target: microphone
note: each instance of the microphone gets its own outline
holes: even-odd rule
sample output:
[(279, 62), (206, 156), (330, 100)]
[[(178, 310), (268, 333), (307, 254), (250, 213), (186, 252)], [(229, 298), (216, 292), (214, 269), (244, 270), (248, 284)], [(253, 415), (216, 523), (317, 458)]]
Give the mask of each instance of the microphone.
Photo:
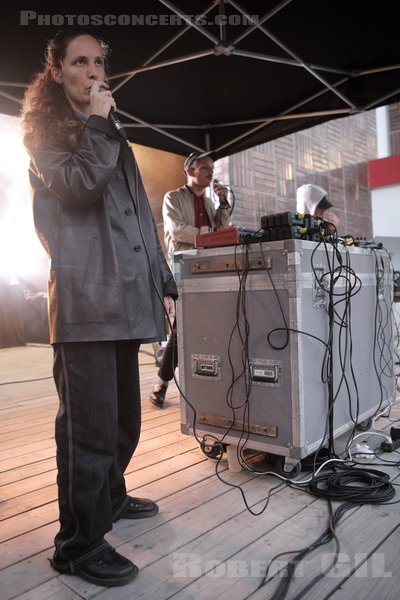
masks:
[[(232, 196), (234, 200), (234, 196), (232, 191), (230, 187), (220, 183), (218, 179), (213, 179), (212, 181), (212, 185), (214, 193), (218, 196), (219, 196), (220, 208), (225, 209), (231, 208), (230, 207), (230, 205), (227, 199), (228, 193), (232, 193)], [(217, 194), (216, 189), (219, 188), (225, 191), (221, 194)], [(230, 214), (232, 214), (234, 204), (233, 202), (232, 208)]]
[(227, 186), (224, 185), (220, 183), (218, 179), (213, 179), (212, 184), (214, 190), (217, 186), (218, 187), (225, 189), (228, 189)]
[[(108, 116), (109, 121), (110, 121), (114, 128), (117, 132), (124, 140), (130, 147), (130, 143), (127, 134), (115, 112), (113, 107), (111, 107)], [(105, 91), (107, 90), (103, 86), (99, 86), (99, 91)]]

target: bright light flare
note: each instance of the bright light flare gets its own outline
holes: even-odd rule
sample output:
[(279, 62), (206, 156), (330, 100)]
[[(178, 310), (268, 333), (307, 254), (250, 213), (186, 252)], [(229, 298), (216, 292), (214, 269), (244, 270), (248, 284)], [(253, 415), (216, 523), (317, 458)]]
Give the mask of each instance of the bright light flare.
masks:
[(20, 278), (27, 279), (34, 275), (37, 265), (43, 264), (45, 253), (36, 235), (34, 228), (28, 174), (29, 157), (23, 146), (19, 119), (5, 115), (0, 115), (0, 273), (6, 283), (17, 283)]

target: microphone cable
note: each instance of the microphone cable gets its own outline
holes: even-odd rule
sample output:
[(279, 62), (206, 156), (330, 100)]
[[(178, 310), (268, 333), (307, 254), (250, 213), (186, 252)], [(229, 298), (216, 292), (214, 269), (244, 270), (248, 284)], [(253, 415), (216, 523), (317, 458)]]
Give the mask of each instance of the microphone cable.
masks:
[[(126, 144), (130, 149), (132, 145), (128, 138), (126, 131), (122, 125), (116, 112), (113, 107), (111, 107), (108, 116), (108, 120), (109, 120), (119, 136)], [(100, 85), (99, 90), (101, 92), (106, 91), (110, 91), (112, 95), (112, 91)]]
[(117, 132), (118, 134), (123, 140), (130, 149), (132, 145), (128, 138), (128, 136), (118, 117), (116, 112), (111, 108), (109, 113), (108, 118)]
[[(171, 331), (173, 336), (173, 321), (169, 316), (166, 310), (164, 302), (164, 297), (157, 286), (151, 263), (149, 250), (143, 233), (141, 221), (139, 197), (139, 184), (140, 172), (136, 160), (132, 151), (124, 146), (124, 150), (129, 152), (130, 158), (133, 162), (135, 179), (134, 186), (137, 202), (132, 202), (135, 208), (139, 231), (145, 252), (148, 265), (151, 282), (158, 298), (162, 306)], [(200, 438), (197, 432), (197, 414), (196, 409), (184, 394), (174, 373), (173, 378), (180, 395), (193, 412), (193, 436), (201, 448), (205, 441)], [(157, 252), (160, 252), (165, 260), (158, 238), (158, 235), (153, 220), (154, 230), (157, 246)], [(173, 352), (176, 352), (176, 346), (174, 343), (173, 348)], [(148, 207), (151, 216), (151, 210), (149, 205)], [(221, 455), (222, 457), (223, 450), (222, 449)], [(174, 361), (174, 354), (172, 358)], [(176, 314), (174, 318), (176, 320)]]

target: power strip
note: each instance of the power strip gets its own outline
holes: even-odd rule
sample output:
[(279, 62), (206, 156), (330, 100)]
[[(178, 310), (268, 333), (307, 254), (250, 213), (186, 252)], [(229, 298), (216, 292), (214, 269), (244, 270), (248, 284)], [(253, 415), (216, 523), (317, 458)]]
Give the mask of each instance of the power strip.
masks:
[(400, 428), (392, 427), (391, 426), (390, 435), (392, 441), (390, 442), (385, 441), (381, 443), (381, 449), (385, 452), (392, 452), (400, 448)]
[(389, 442), (385, 441), (381, 443), (381, 449), (385, 452), (392, 452), (400, 448), (400, 439), (398, 439), (391, 442)]

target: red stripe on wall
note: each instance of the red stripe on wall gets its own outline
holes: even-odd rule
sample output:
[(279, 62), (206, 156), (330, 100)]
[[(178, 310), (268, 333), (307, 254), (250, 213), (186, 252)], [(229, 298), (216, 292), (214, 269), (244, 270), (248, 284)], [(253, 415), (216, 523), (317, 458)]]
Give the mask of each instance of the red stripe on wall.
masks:
[(400, 183), (400, 155), (394, 155), (389, 157), (368, 161), (369, 184), (370, 188), (371, 189)]

